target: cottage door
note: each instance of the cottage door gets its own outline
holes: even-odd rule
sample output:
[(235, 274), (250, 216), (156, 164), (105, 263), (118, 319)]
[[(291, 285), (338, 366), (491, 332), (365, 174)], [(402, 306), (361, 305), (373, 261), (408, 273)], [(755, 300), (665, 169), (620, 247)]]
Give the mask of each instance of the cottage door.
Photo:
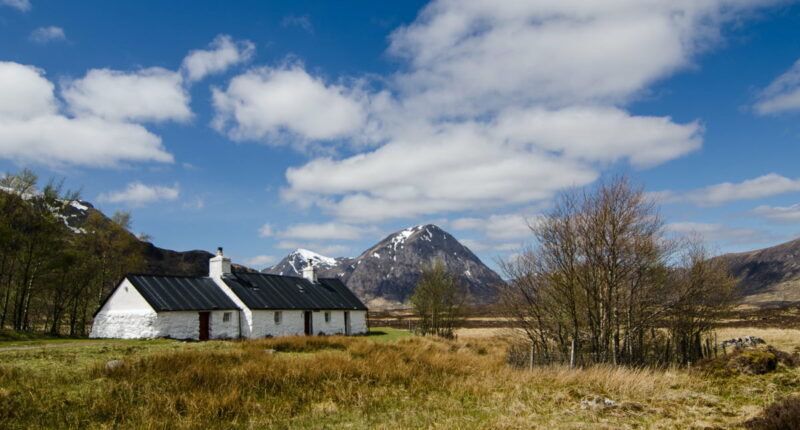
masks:
[(199, 325), (200, 323), (199, 332), (199, 340), (204, 341), (209, 339), (209, 328), (210, 312), (199, 312)]
[(351, 330), (350, 315), (348, 311), (344, 311), (344, 315), (345, 335), (351, 335)]
[(305, 335), (313, 335), (312, 315), (312, 311), (305, 311), (304, 314), (305, 331)]

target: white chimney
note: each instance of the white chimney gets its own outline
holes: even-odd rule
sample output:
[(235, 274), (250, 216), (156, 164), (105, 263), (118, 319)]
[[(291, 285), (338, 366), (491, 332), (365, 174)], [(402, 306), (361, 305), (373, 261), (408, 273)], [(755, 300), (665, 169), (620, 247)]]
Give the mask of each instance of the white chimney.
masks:
[(303, 269), (303, 277), (309, 281), (313, 283), (317, 283), (317, 276), (316, 269), (313, 265), (313, 261), (309, 257), (308, 264)]
[(223, 255), (223, 250), (220, 246), (217, 250), (217, 255), (209, 260), (209, 277), (219, 279), (224, 275), (232, 273), (231, 266), (231, 259)]

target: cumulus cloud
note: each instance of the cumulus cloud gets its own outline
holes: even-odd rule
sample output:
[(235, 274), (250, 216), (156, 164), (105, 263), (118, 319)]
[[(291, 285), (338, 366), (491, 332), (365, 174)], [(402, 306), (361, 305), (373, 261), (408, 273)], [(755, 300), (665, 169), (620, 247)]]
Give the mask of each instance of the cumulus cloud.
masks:
[(363, 228), (336, 222), (330, 222), (328, 223), (307, 223), (290, 225), (283, 231), (279, 233), (279, 236), (285, 238), (309, 240), (354, 240), (362, 238), (364, 234), (370, 232), (370, 230)]
[(414, 22), (395, 31), (391, 37), (390, 53), (405, 59), (410, 63), (411, 71), (399, 77), (399, 85), (409, 96), (408, 102), (437, 116), (473, 115), (515, 104), (539, 103), (554, 106), (601, 103), (623, 103), (649, 85), (692, 63), (694, 55), (712, 46), (719, 38), (721, 25), (756, 7), (777, 2), (772, 0), (757, 1), (717, 0), (704, 1), (614, 0), (598, 2), (571, 0), (540, 2), (511, 2), (439, 0), (427, 5)]
[(665, 230), (679, 236), (688, 237), (699, 235), (705, 242), (711, 242), (733, 244), (746, 244), (759, 242), (765, 238), (766, 232), (758, 229), (741, 228), (737, 228), (722, 224), (716, 223), (686, 222), (678, 222), (665, 225)]
[(41, 44), (45, 44), (49, 42), (54, 41), (65, 40), (66, 36), (64, 31), (62, 28), (54, 26), (50, 26), (46, 27), (40, 27), (34, 30), (29, 37), (31, 41)]
[(62, 94), (72, 112), (78, 116), (91, 115), (119, 121), (164, 121), (168, 120), (187, 121), (192, 115), (189, 105), (189, 94), (183, 86), (183, 80), (180, 74), (162, 68), (154, 67), (131, 72), (127, 72), (105, 69), (91, 69), (83, 78), (65, 82), (62, 86)]
[[(679, 124), (669, 117), (631, 115), (622, 106), (639, 97), (653, 83), (691, 65), (697, 54), (717, 44), (723, 25), (773, 1), (714, 0), (705, 2), (640, 0), (532, 2), (507, 2), (438, 0), (426, 6), (414, 22), (393, 32), (388, 52), (406, 62), (406, 67), (386, 81), (388, 91), (368, 94), (359, 101), (368, 114), (350, 117), (367, 118), (359, 129), (340, 133), (361, 153), (342, 158), (320, 157), (286, 171), (288, 185), (283, 197), (299, 202), (303, 193), (316, 196), (317, 205), (333, 215), (349, 222), (364, 222), (532, 202), (550, 198), (558, 188), (590, 184), (609, 164), (623, 161), (639, 168), (652, 167), (701, 148), (703, 127), (699, 120)], [(360, 147), (361, 139), (369, 139), (378, 149)], [(237, 117), (235, 122), (240, 128), (249, 123)]]
[(777, 78), (759, 94), (759, 100), (754, 106), (756, 113), (763, 115), (775, 114), (790, 111), (800, 110), (800, 59), (789, 70), (781, 75)]
[(769, 206), (763, 205), (758, 207), (752, 211), (753, 214), (764, 217), (776, 222), (783, 223), (796, 223), (800, 222), (800, 204), (783, 207), (777, 206)]
[(17, 9), (23, 12), (26, 12), (30, 10), (32, 6), (29, 0), (0, 0), (0, 5), (12, 7)]
[(389, 143), (372, 152), (361, 154), (342, 160), (319, 158), (297, 168), (290, 168), (286, 174), (289, 188), (284, 194), (285, 198), (297, 200), (309, 195), (333, 196), (345, 195), (337, 200), (318, 199), (319, 204), (340, 218), (353, 221), (375, 221), (394, 218), (409, 218), (449, 211), (466, 210), (481, 206), (528, 202), (548, 198), (558, 189), (575, 185), (583, 185), (595, 180), (597, 173), (594, 169), (577, 162), (549, 154), (535, 148), (522, 149), (510, 144), (499, 144), (478, 125), (460, 124), (442, 127), (435, 132)]
[(27, 120), (44, 115), (51, 115), (57, 113), (57, 102), (53, 94), (54, 85), (44, 77), (44, 71), (34, 67), (11, 62), (0, 62), (0, 118), (8, 120)]
[(216, 37), (209, 45), (209, 49), (192, 50), (183, 60), (182, 69), (186, 75), (188, 81), (198, 81), (209, 75), (214, 74), (222, 73), (230, 67), (237, 64), (249, 61), (255, 53), (255, 46), (252, 42), (247, 40), (239, 41), (234, 41), (231, 36), (222, 34)]
[(179, 194), (179, 188), (178, 183), (171, 187), (167, 186), (149, 186), (137, 181), (128, 184), (124, 190), (114, 191), (100, 194), (97, 199), (102, 202), (125, 204), (134, 207), (138, 207), (163, 200), (174, 200), (178, 198)]
[(359, 129), (364, 123), (366, 113), (350, 91), (342, 86), (327, 83), (310, 75), (301, 67), (296, 65), (276, 68), (265, 67), (251, 70), (232, 79), (226, 89), (213, 88), (213, 103), (217, 113), (212, 126), (235, 140), (266, 140), (275, 139), (285, 132), (311, 140), (328, 140), (347, 136)]
[(757, 199), (792, 192), (800, 191), (800, 179), (791, 179), (775, 173), (771, 173), (737, 183), (726, 182), (691, 191), (684, 194), (676, 193), (669, 191), (663, 191), (652, 194), (662, 202), (667, 203), (686, 201), (702, 207), (711, 207), (734, 201)]
[(521, 145), (530, 144), (545, 150), (558, 152), (569, 158), (593, 161), (614, 161), (625, 157), (633, 164), (639, 166), (651, 166), (673, 159), (699, 148), (702, 142), (701, 134), (702, 128), (697, 121), (686, 124), (676, 124), (668, 117), (633, 116), (621, 109), (610, 107), (588, 107), (582, 106), (553, 110), (540, 108), (512, 110), (501, 113), (493, 131), (499, 140), (507, 140)]
[(281, 22), (281, 26), (284, 27), (296, 26), (301, 28), (310, 34), (314, 34), (314, 28), (308, 15), (303, 15), (299, 16), (290, 14), (284, 17)]
[(160, 138), (139, 125), (90, 116), (74, 118), (67, 117), (59, 112), (59, 104), (54, 94), (54, 85), (46, 79), (41, 69), (12, 62), (0, 62), (0, 157), (23, 163), (38, 163), (56, 166), (69, 164), (102, 167), (116, 166), (125, 161), (150, 161), (171, 163), (174, 159), (164, 148)]
[(451, 224), (452, 228), (459, 230), (474, 230), (483, 232), (486, 237), (490, 239), (505, 239), (526, 240), (530, 238), (532, 234), (528, 223), (535, 221), (518, 214), (505, 214), (503, 215), (492, 215), (487, 218), (461, 218), (454, 220)]
[(275, 262), (276, 258), (270, 255), (258, 255), (253, 257), (245, 259), (244, 264), (251, 266), (261, 267), (265, 267)]
[(266, 223), (258, 230), (260, 238), (261, 237), (271, 237), (274, 233), (274, 228), (272, 224), (270, 223)]

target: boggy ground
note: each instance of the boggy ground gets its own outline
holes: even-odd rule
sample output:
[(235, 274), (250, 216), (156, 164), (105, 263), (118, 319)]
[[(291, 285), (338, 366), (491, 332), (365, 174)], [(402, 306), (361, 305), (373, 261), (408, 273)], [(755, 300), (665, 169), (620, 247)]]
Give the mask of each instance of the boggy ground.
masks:
[[(0, 352), (0, 428), (147, 428), (151, 429), (196, 428), (497, 428), (734, 428), (759, 413), (766, 404), (800, 390), (800, 371), (780, 366), (774, 373), (713, 378), (700, 371), (689, 369), (649, 370), (601, 367), (573, 370), (558, 366), (537, 368), (532, 371), (510, 368), (505, 362), (506, 343), (498, 337), (462, 338), (453, 341), (415, 337), (396, 330), (380, 329), (383, 336), (264, 339), (256, 341), (188, 343), (165, 340), (124, 342), (45, 349)], [(580, 401), (592, 394), (614, 400), (614, 406), (585, 406)], [(790, 332), (776, 332), (783, 347), (793, 346)], [(108, 369), (106, 362), (120, 359), (124, 366)], [(747, 329), (735, 333), (731, 328), (730, 336), (750, 334)], [(766, 331), (759, 334), (770, 340)]]

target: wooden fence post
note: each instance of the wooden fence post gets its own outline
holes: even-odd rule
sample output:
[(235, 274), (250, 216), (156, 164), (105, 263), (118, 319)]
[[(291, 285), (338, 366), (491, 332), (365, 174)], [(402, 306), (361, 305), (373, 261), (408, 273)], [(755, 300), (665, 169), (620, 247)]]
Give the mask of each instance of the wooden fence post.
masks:
[(533, 341), (532, 340), (531, 345), (529, 361), (529, 368), (532, 372), (533, 369), (534, 363), (534, 355), (535, 345)]

